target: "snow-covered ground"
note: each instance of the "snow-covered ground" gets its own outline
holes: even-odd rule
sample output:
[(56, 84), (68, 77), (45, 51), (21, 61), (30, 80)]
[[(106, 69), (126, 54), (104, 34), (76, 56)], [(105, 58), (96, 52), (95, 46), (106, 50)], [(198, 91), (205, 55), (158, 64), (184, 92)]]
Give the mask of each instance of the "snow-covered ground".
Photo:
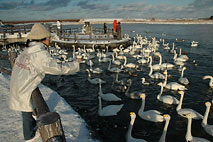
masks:
[[(81, 118), (79, 114), (73, 110), (67, 102), (54, 91), (47, 87), (43, 85), (40, 85), (39, 88), (51, 111), (55, 111), (59, 113), (61, 117), (61, 119), (67, 142), (98, 142), (98, 141), (91, 138), (89, 132), (90, 131), (86, 128), (86, 124), (85, 121)], [(22, 122), (21, 113), (19, 112), (10, 110), (8, 106), (8, 102), (10, 87), (9, 89), (10, 78), (9, 76), (2, 73), (0, 73), (0, 102), (1, 100), (0, 107), (1, 111), (0, 120), (0, 142), (23, 142), (22, 127)]]

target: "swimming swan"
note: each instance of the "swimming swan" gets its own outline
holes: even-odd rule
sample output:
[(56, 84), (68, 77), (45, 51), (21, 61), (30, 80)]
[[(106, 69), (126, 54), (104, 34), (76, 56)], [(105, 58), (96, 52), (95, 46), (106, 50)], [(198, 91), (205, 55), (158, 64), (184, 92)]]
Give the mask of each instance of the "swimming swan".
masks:
[(178, 81), (182, 84), (187, 85), (189, 84), (189, 82), (187, 78), (183, 77), (184, 73), (184, 70), (186, 70), (186, 67), (183, 67), (182, 69), (181, 76)]
[(171, 82), (167, 84), (167, 69), (164, 73), (166, 77), (165, 76), (164, 87), (171, 90), (186, 90), (188, 89), (184, 86), (176, 82)]
[(161, 90), (159, 94), (157, 95), (157, 99), (162, 102), (168, 104), (179, 104), (179, 100), (172, 96), (168, 95), (163, 95), (162, 97), (163, 89), (163, 83), (161, 82), (157, 84), (157, 85), (161, 86)]
[(133, 126), (136, 118), (136, 114), (134, 112), (130, 112), (131, 121), (130, 122), (128, 130), (126, 136), (126, 142), (148, 142), (146, 140), (142, 139), (133, 138), (131, 133), (132, 133)]
[(101, 116), (112, 116), (117, 115), (117, 114), (121, 109), (123, 106), (123, 104), (119, 105), (110, 105), (102, 108), (102, 104), (101, 97), (102, 96), (98, 95), (99, 106), (98, 111), (98, 115)]
[(207, 75), (202, 78), (203, 80), (208, 79), (210, 79), (209, 85), (212, 89), (213, 87), (213, 76)]
[(144, 93), (137, 91), (129, 92), (130, 88), (132, 84), (132, 80), (130, 79), (127, 80), (128, 85), (127, 83), (127, 88), (125, 94), (126, 96), (132, 99), (140, 99), (140, 95), (144, 94), (145, 95)]
[(101, 84), (103, 84), (107, 82), (99, 78), (96, 78), (91, 79), (91, 75), (89, 69), (86, 69), (87, 73), (88, 71), (88, 76), (87, 80), (92, 84), (96, 85), (99, 84), (99, 79), (101, 80)]
[(107, 93), (105, 94), (102, 92), (101, 81), (99, 78), (99, 92), (98, 93), (104, 101), (121, 101), (121, 99), (114, 94), (112, 93)]
[(148, 121), (157, 122), (163, 122), (164, 120), (163, 116), (161, 115), (162, 113), (156, 110), (150, 110), (144, 111), (145, 103), (145, 99), (146, 95), (145, 94), (141, 94), (140, 97), (142, 99), (142, 103), (140, 108), (138, 112), (138, 115), (143, 119)]
[(191, 114), (185, 114), (184, 117), (188, 119), (187, 130), (185, 137), (186, 141), (187, 142), (210, 142), (210, 141), (203, 138), (195, 137), (192, 136), (191, 131), (192, 120), (193, 116), (192, 118)]
[(155, 79), (165, 79), (165, 76), (162, 74), (158, 72), (156, 72), (153, 74), (152, 75), (153, 71), (153, 67), (152, 69), (153, 66), (150, 65), (149, 68), (150, 66), (150, 71), (148, 75), (152, 78)]
[(201, 114), (194, 110), (189, 108), (183, 108), (182, 110), (182, 103), (184, 96), (184, 91), (179, 91), (177, 92), (181, 95), (179, 104), (178, 105), (176, 108), (177, 113), (182, 116), (184, 117), (184, 115), (189, 114), (190, 114), (193, 119), (203, 119), (203, 116)]
[(201, 124), (204, 129), (209, 135), (213, 136), (213, 125), (208, 125), (207, 122), (208, 117), (211, 105), (211, 103), (209, 102), (207, 102), (205, 103), (206, 109), (204, 116), (204, 117)]

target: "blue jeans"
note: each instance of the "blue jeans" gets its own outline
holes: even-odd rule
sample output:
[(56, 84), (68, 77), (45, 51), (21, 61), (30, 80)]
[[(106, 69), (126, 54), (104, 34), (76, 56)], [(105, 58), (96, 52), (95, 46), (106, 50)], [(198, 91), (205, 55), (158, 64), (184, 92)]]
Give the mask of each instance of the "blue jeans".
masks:
[(32, 112), (22, 112), (22, 118), (23, 126), (23, 130), (24, 140), (28, 140), (32, 139), (35, 135), (36, 130), (35, 129), (36, 125), (36, 121), (32, 116)]

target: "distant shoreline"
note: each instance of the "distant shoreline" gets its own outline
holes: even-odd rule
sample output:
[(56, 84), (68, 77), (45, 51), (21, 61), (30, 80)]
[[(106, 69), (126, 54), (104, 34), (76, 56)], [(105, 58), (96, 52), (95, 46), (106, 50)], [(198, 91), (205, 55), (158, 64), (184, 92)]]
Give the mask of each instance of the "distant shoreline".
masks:
[[(167, 24), (213, 24), (213, 19), (199, 19), (195, 20), (189, 19), (169, 19), (165, 20), (161, 19), (119, 19), (119, 18), (116, 20), (122, 23), (131, 24)], [(89, 22), (92, 24), (94, 24), (113, 23), (114, 19), (63, 19), (61, 20), (60, 20), (62, 24), (67, 25), (69, 24), (74, 25), (84, 24), (84, 22)], [(3, 21), (4, 24), (22, 24), (39, 23), (52, 23), (54, 24), (58, 21), (56, 20), (32, 20), (30, 21)]]

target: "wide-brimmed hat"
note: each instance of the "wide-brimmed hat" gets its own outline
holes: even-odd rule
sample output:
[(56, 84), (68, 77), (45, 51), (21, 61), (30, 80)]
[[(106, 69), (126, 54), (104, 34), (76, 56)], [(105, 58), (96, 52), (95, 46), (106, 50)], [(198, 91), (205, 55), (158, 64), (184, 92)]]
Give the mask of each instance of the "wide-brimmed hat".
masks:
[(51, 35), (51, 34), (42, 24), (38, 23), (34, 24), (30, 32), (27, 37), (27, 39), (34, 40), (38, 40), (43, 39), (47, 37), (50, 37)]

